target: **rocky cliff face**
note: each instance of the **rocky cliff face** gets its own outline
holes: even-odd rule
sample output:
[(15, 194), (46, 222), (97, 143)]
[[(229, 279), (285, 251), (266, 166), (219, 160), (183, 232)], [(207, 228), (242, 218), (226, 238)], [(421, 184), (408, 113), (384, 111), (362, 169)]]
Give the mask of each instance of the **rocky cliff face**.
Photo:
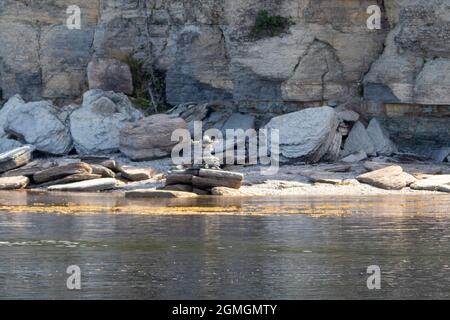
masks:
[[(127, 54), (154, 65), (165, 74), (167, 101), (173, 105), (186, 102), (215, 101), (230, 101), (261, 110), (290, 106), (299, 107), (327, 104), (334, 105), (345, 104), (362, 112), (382, 118), (397, 140), (420, 139), (424, 141), (439, 139), (444, 143), (450, 141), (449, 123), (450, 85), (450, 0), (250, 0), (42, 0), (0, 0), (0, 86), (4, 100), (18, 93), (28, 100), (41, 98), (65, 101), (78, 99), (87, 88), (86, 67), (93, 57), (114, 57)], [(286, 34), (255, 40), (248, 37), (258, 12), (265, 8), (272, 14), (288, 17), (294, 22)], [(66, 25), (66, 8), (74, 3), (80, 7), (82, 20), (81, 30), (69, 30)], [(382, 30), (369, 30), (366, 25), (368, 7), (375, 4), (382, 9)]]

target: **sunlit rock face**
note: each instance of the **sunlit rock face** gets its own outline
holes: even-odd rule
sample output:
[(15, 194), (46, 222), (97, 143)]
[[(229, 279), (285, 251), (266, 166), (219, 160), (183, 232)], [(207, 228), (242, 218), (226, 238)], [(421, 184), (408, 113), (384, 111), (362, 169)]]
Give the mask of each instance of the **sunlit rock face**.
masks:
[[(155, 67), (163, 74), (168, 102), (173, 105), (188, 102), (195, 103), (217, 101), (236, 103), (243, 108), (249, 105), (255, 110), (267, 110), (266, 106), (298, 109), (311, 106), (347, 104), (370, 116), (389, 118), (386, 105), (431, 106), (443, 106), (438, 113), (422, 113), (421, 118), (435, 117), (445, 122), (438, 128), (448, 128), (448, 107), (450, 103), (450, 5), (448, 0), (278, 0), (274, 1), (262, 0), (79, 0), (75, 2), (81, 8), (81, 30), (67, 28), (67, 7), (74, 4), (71, 0), (44, 1), (14, 0), (0, 0), (0, 103), (19, 93), (26, 101), (49, 99), (59, 105), (78, 100), (88, 88), (87, 69), (89, 62), (96, 58), (117, 59), (129, 55)], [(293, 23), (287, 32), (277, 36), (255, 40), (248, 36), (260, 10), (267, 10), (272, 15), (290, 17)], [(381, 8), (381, 30), (368, 30), (366, 22), (369, 16), (366, 8), (375, 4)], [(441, 141), (450, 141), (448, 130), (439, 131)], [(384, 122), (386, 126), (398, 130), (402, 127)], [(394, 134), (402, 140), (402, 131)], [(407, 111), (401, 117), (408, 117)], [(408, 138), (411, 130), (408, 126)]]
[[(357, 83), (381, 53), (388, 26), (382, 30), (374, 32), (366, 28), (366, 9), (373, 1), (350, 0), (346, 1), (308, 1), (304, 0), (260, 1), (241, 0), (209, 1), (154, 0), (150, 1), (116, 0), (92, 0), (76, 1), (81, 10), (81, 30), (67, 29), (67, 7), (73, 4), (71, 0), (47, 1), (22, 1), (0, 0), (0, 36), (2, 40), (0, 77), (4, 100), (18, 93), (25, 99), (45, 98), (67, 100), (78, 98), (87, 89), (86, 68), (92, 57), (115, 58), (130, 54), (146, 62), (150, 61), (166, 75), (168, 101), (173, 104), (189, 101), (195, 102), (217, 100), (244, 101), (284, 101), (303, 102), (335, 100), (341, 101), (356, 93)], [(258, 40), (250, 39), (249, 34), (258, 12), (266, 8), (271, 14), (290, 17), (294, 23), (286, 34)]]

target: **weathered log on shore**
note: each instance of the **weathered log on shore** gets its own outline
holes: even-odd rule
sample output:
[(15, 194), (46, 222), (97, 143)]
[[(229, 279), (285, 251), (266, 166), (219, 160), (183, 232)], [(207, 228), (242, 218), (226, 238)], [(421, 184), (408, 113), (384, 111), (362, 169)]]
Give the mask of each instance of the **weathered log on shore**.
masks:
[(61, 191), (84, 192), (92, 192), (108, 190), (112, 189), (116, 187), (118, 182), (116, 179), (110, 178), (101, 178), (103, 179), (98, 179), (78, 182), (74, 183), (60, 185), (56, 185), (48, 187), (47, 190), (52, 191)]
[(88, 164), (80, 162), (81, 163), (72, 163), (67, 165), (51, 168), (38, 172), (33, 175), (33, 180), (37, 183), (44, 183), (49, 181), (56, 180), (63, 178), (67, 176), (78, 174), (92, 174), (92, 168)]
[(28, 177), (22, 176), (16, 176), (14, 177), (6, 177), (0, 178), (0, 190), (11, 190), (22, 189), (28, 186), (28, 185), (30, 181)]
[(0, 174), (23, 166), (30, 162), (32, 157), (32, 152), (36, 149), (31, 146), (25, 146), (7, 152), (0, 155)]

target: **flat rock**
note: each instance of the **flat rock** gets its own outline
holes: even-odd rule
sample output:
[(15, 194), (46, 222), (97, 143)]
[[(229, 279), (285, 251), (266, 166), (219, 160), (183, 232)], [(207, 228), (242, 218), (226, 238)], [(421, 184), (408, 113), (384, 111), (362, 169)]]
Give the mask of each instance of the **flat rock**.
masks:
[(202, 177), (194, 176), (192, 179), (192, 185), (201, 189), (206, 189), (216, 187), (227, 187), (231, 188), (238, 189), (242, 186), (242, 181), (233, 179), (226, 179), (218, 177)]
[(222, 187), (215, 187), (211, 189), (211, 194), (217, 196), (228, 196), (232, 197), (237, 196), (243, 196), (244, 194), (244, 193), (237, 189)]
[(342, 155), (342, 156), (346, 156), (358, 152), (362, 150), (368, 155), (376, 155), (376, 150), (372, 140), (369, 136), (363, 124), (359, 121), (355, 123), (355, 124), (350, 132), (348, 137), (344, 145), (344, 149)]
[(361, 175), (356, 178), (359, 182), (369, 184), (376, 187), (389, 190), (400, 190), (410, 185), (416, 181), (414, 177), (403, 171), (402, 167), (398, 166), (390, 166), (385, 168), (377, 170)]
[(58, 162), (51, 160), (35, 160), (19, 168), (12, 170), (9, 171), (2, 174), (2, 177), (25, 176), (29, 178), (32, 178), (35, 173), (49, 168), (58, 166)]
[(150, 179), (155, 175), (156, 171), (152, 168), (137, 168), (125, 166), (120, 166), (120, 170), (122, 177), (131, 181), (141, 181)]
[(185, 198), (192, 198), (197, 197), (197, 194), (189, 192), (172, 191), (160, 190), (154, 190), (140, 189), (142, 190), (137, 190), (129, 191), (125, 193), (126, 198), (149, 198), (162, 199)]
[(200, 169), (199, 174), (200, 177), (211, 178), (215, 178), (229, 180), (243, 181), (244, 179), (244, 175), (240, 173), (227, 171), (220, 170), (204, 169)]
[(434, 191), (447, 190), (447, 189), (450, 185), (450, 175), (436, 175), (425, 179), (419, 180), (412, 184), (410, 188), (417, 190), (425, 190)]
[(16, 176), (12, 177), (4, 177), (0, 178), (0, 190), (11, 190), (22, 189), (28, 186), (29, 182), (30, 182), (29, 178), (28, 178), (24, 176)]
[(89, 192), (102, 191), (112, 189), (116, 187), (118, 183), (117, 179), (109, 178), (98, 179), (78, 182), (68, 184), (56, 185), (48, 187), (47, 190), (52, 191), (63, 191), (84, 192)]
[(194, 175), (185, 173), (172, 173), (168, 175), (166, 179), (166, 185), (186, 184), (192, 184), (192, 179)]
[(201, 196), (205, 195), (209, 195), (211, 194), (211, 190), (209, 189), (207, 190), (194, 187), (193, 186), (193, 190), (192, 192), (196, 194)]
[(29, 163), (32, 157), (32, 152), (36, 149), (32, 146), (25, 146), (7, 152), (0, 155), (0, 173), (1, 173), (21, 167)]
[(72, 138), (68, 123), (68, 118), (69, 114), (64, 112), (62, 108), (58, 108), (49, 101), (39, 101), (35, 102), (31, 102), (17, 106), (13, 112), (9, 112), (5, 126), (5, 131), (10, 132), (15, 136), (21, 137), (26, 143), (34, 146), (39, 151), (51, 154), (60, 155), (66, 155), (72, 150), (73, 146)]
[(378, 121), (375, 118), (370, 121), (367, 131), (366, 129), (368, 135), (373, 142), (373, 146), (375, 147), (375, 151), (379, 154), (386, 155), (390, 155), (398, 151), (396, 145), (390, 140), (389, 135), (386, 130), (382, 127)]
[(92, 174), (96, 175), (100, 175), (100, 177), (107, 178), (115, 178), (116, 176), (115, 172), (114, 172), (108, 168), (105, 167), (101, 165), (94, 164), (90, 164), (90, 165), (92, 169)]
[(285, 162), (294, 161), (301, 161), (314, 163), (320, 161), (327, 152), (335, 137), (339, 123), (336, 112), (330, 107), (322, 107), (318, 108), (310, 108), (300, 111), (287, 114), (273, 118), (266, 126), (265, 129), (275, 129), (279, 130), (280, 143), (279, 150), (281, 161)]
[(351, 154), (341, 159), (340, 161), (346, 163), (354, 163), (359, 162), (364, 160), (368, 157), (365, 151), (361, 150), (361, 151)]
[(61, 179), (55, 180), (39, 185), (39, 187), (46, 187), (56, 185), (63, 185), (76, 182), (91, 180), (97, 179), (101, 179), (102, 177), (101, 175), (95, 174), (76, 174), (68, 176), (67, 176)]
[(173, 185), (168, 185), (157, 189), (159, 190), (174, 191), (189, 192), (193, 192), (193, 186), (188, 184), (177, 184)]
[(92, 169), (89, 165), (85, 163), (80, 162), (78, 163), (73, 163), (66, 165), (50, 168), (42, 171), (36, 172), (33, 176), (33, 180), (37, 183), (44, 183), (49, 181), (56, 180), (63, 178), (67, 176), (78, 174), (92, 174)]

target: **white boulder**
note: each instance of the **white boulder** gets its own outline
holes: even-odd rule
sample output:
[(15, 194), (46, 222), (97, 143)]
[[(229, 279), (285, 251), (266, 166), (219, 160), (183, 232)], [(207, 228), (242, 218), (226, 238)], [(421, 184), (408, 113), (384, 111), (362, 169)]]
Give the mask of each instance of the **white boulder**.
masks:
[(19, 103), (20, 101), (17, 97), (13, 97), (14, 107), (9, 110), (4, 125), (4, 131), (10, 136), (14, 136), (19, 140), (36, 147), (36, 150), (50, 154), (61, 155), (68, 154), (72, 148), (72, 140), (67, 122), (67, 115), (65, 115), (55, 106), (49, 101), (43, 101), (24, 103)]
[(280, 160), (284, 162), (295, 160), (314, 163), (320, 161), (330, 148), (336, 134), (339, 121), (336, 113), (331, 107), (325, 106), (326, 107), (311, 108), (296, 112), (287, 114), (273, 118), (265, 127), (267, 129), (278, 129), (280, 136), (280, 145), (279, 152), (281, 156)]
[(112, 92), (107, 92), (100, 90), (90, 90), (84, 94), (82, 106), (70, 114), (70, 126), (75, 148), (79, 154), (107, 154), (119, 151), (119, 139), (120, 131), (127, 123), (136, 121), (142, 118), (143, 114), (134, 107), (126, 95)]

